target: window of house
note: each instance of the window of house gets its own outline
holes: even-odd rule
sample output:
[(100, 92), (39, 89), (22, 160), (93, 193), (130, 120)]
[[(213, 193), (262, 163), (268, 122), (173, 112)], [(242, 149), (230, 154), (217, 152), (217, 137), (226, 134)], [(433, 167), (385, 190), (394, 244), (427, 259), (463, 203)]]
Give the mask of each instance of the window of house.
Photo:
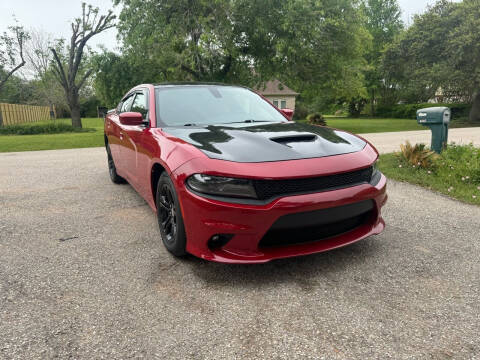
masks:
[(286, 108), (286, 100), (284, 99), (274, 99), (273, 102), (272, 102), (274, 106), (280, 109), (282, 109)]

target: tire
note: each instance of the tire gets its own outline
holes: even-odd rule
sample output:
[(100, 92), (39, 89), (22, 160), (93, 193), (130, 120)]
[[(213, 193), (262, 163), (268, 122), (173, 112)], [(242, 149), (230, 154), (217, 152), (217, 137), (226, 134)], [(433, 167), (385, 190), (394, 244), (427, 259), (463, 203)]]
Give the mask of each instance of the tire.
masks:
[(116, 184), (121, 184), (126, 182), (125, 179), (118, 175), (116, 169), (114, 161), (112, 156), (111, 153), (109, 145), (107, 143), (106, 147), (107, 155), (107, 162), (111, 181)]
[(160, 232), (163, 244), (169, 252), (178, 257), (185, 256), (186, 254), (186, 236), (183, 219), (177, 194), (172, 181), (168, 175), (164, 172), (160, 177), (158, 181), (156, 195), (157, 217)]

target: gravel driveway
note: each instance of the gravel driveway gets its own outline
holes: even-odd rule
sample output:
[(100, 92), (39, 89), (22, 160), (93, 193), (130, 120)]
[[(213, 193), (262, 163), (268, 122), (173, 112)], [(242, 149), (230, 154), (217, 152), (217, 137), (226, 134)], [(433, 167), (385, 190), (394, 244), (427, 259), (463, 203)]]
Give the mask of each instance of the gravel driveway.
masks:
[(0, 154), (0, 359), (92, 358), (227, 359), (253, 358), (378, 359), (479, 359), (480, 353), (480, 208), (460, 203), (416, 187), (391, 181), (389, 185), (390, 199), (384, 211), (387, 227), (383, 234), (332, 252), (252, 266), (237, 266), (208, 263), (191, 257), (183, 260), (171, 257), (161, 244), (154, 214), (129, 185), (114, 185), (109, 180), (104, 149), (83, 149)]

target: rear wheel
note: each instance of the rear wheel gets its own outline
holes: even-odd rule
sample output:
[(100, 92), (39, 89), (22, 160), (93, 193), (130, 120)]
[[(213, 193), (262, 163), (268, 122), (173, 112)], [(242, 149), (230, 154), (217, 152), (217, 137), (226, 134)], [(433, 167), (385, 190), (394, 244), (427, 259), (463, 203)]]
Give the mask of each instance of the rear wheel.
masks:
[(109, 174), (112, 182), (118, 184), (125, 183), (125, 179), (118, 175), (116, 169), (109, 145), (107, 144), (106, 146)]
[(169, 252), (176, 256), (184, 256), (186, 253), (186, 237), (183, 220), (177, 195), (173, 183), (170, 178), (165, 172), (160, 177), (158, 182), (156, 196), (157, 218), (163, 244)]

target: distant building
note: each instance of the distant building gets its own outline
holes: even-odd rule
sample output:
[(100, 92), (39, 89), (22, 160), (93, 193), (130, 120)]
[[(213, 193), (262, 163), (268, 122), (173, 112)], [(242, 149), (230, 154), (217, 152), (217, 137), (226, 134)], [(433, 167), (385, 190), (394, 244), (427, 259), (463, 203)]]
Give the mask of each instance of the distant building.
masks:
[(257, 91), (271, 102), (275, 106), (281, 109), (287, 108), (290, 109), (295, 110), (295, 104), (296, 98), (299, 94), (282, 83), (279, 80), (275, 79), (274, 80), (266, 82), (264, 86), (261, 86), (255, 89)]
[(471, 101), (465, 96), (460, 94), (450, 93), (446, 94), (443, 89), (440, 86), (436, 91), (434, 97), (428, 100), (428, 103), (466, 103)]

